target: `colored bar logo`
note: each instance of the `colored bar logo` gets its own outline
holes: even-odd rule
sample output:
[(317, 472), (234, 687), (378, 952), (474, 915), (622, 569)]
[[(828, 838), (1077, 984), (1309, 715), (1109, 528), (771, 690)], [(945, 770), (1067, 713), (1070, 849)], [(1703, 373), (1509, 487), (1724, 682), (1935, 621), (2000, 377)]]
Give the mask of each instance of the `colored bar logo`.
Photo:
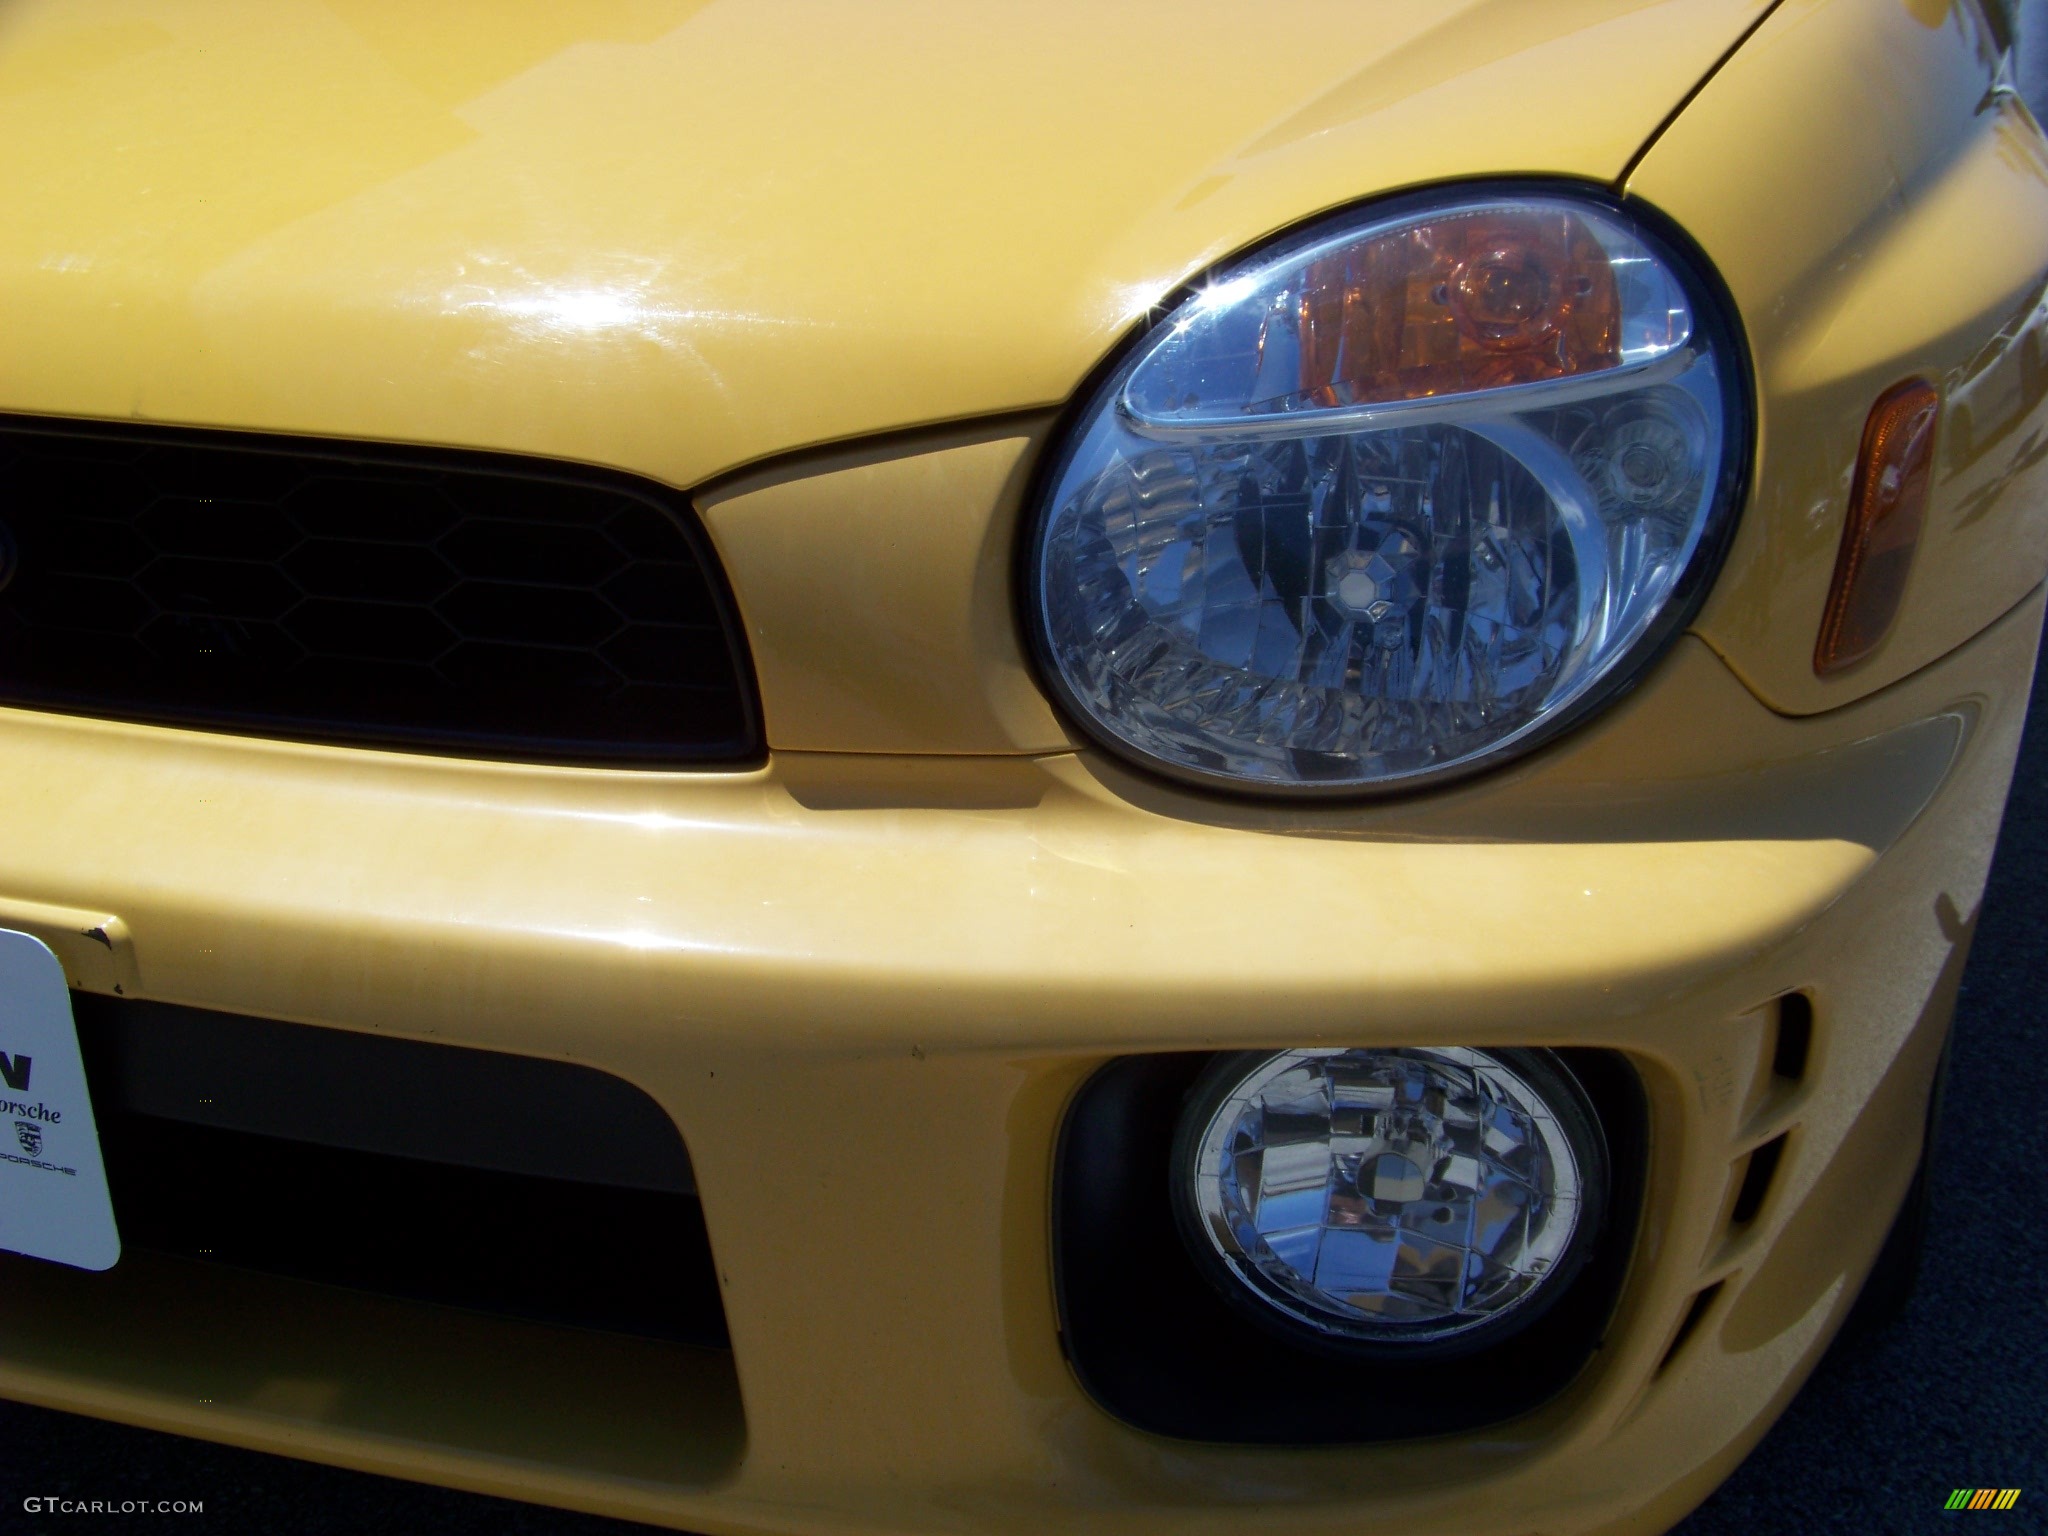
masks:
[(1948, 1510), (1962, 1510), (2009, 1509), (2015, 1506), (2022, 1490), (2015, 1489), (1960, 1489), (1953, 1491), (1944, 1507)]

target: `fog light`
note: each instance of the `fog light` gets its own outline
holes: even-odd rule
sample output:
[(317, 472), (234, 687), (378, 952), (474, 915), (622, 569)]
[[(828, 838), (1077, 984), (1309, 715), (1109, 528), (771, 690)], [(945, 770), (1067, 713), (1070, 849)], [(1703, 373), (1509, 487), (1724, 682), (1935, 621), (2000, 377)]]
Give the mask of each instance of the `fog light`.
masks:
[(1560, 1296), (1590, 1252), (1604, 1211), (1608, 1178), (1603, 1140), (1589, 1100), (1564, 1064), (1550, 1052), (1408, 1047), (1240, 1054), (1221, 1059), (1195, 1085), (1179, 1129), (1173, 1158), (1175, 1214), (1198, 1263), (1229, 1299), (1302, 1341), (1355, 1352), (1458, 1353), (1483, 1347), (1529, 1325)]

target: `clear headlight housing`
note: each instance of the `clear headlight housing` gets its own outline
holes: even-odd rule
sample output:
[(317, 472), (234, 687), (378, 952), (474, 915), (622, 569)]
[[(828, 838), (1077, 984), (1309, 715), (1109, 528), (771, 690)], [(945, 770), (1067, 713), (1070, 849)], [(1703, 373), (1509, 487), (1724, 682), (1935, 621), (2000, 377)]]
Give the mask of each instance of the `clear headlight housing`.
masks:
[(1272, 1323), (1286, 1318), (1302, 1339), (1357, 1349), (1477, 1348), (1523, 1328), (1563, 1292), (1590, 1252), (1608, 1194), (1604, 1140), (1581, 1087), (1550, 1053), (1415, 1048), (1308, 1049), (1222, 1059), (1194, 1090), (1175, 1145), (1176, 1216), (1195, 1256), (1227, 1296)]
[(1716, 310), (1685, 258), (1638, 219), (1594, 197), (1549, 192), (1458, 194), (1334, 221), (1228, 270), (1171, 311), (1090, 401), (1050, 479), (1028, 566), (1041, 660), (1057, 694), (1103, 744), (1170, 774), (1243, 790), (1353, 793), (1404, 787), (1469, 771), (1543, 741), (1617, 691), (1689, 614), (1724, 546), (1747, 440), (1739, 363)]

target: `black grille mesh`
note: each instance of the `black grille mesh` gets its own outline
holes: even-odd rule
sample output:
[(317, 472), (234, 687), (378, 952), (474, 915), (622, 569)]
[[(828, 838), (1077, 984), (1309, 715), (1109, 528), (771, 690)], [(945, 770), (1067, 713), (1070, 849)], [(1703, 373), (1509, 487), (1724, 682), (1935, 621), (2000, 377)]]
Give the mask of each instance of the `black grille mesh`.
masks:
[(687, 506), (658, 487), (625, 477), (505, 458), (246, 436), (83, 426), (0, 419), (0, 703), (302, 739), (335, 740), (537, 760), (690, 764), (741, 761), (759, 752), (750, 674), (716, 564)]

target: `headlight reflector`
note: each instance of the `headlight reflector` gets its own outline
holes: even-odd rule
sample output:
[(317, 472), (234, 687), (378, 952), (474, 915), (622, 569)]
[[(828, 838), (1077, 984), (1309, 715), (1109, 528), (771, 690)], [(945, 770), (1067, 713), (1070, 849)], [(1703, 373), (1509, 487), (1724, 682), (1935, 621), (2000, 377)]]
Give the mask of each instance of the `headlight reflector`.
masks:
[(1607, 1171), (1598, 1125), (1575, 1079), (1547, 1053), (1412, 1048), (1300, 1050), (1223, 1059), (1196, 1089), (1181, 1127), (1174, 1158), (1176, 1215), (1195, 1255), (1228, 1296), (1270, 1321), (1286, 1319), (1307, 1339), (1353, 1348), (1484, 1343), (1518, 1330), (1558, 1296), (1587, 1255), (1604, 1211)]
[(1425, 211), (1349, 220), (1252, 259), (1174, 309), (1099, 390), (1051, 479), (1031, 563), (1040, 650), (1057, 692), (1105, 743), (1178, 775), (1245, 789), (1340, 792), (1399, 787), (1470, 768), (1536, 743), (1616, 688), (1674, 624), (1720, 548), (1730, 513), (1732, 450), (1741, 439), (1735, 363), (1679, 258), (1619, 209), (1559, 193), (1442, 201)]

